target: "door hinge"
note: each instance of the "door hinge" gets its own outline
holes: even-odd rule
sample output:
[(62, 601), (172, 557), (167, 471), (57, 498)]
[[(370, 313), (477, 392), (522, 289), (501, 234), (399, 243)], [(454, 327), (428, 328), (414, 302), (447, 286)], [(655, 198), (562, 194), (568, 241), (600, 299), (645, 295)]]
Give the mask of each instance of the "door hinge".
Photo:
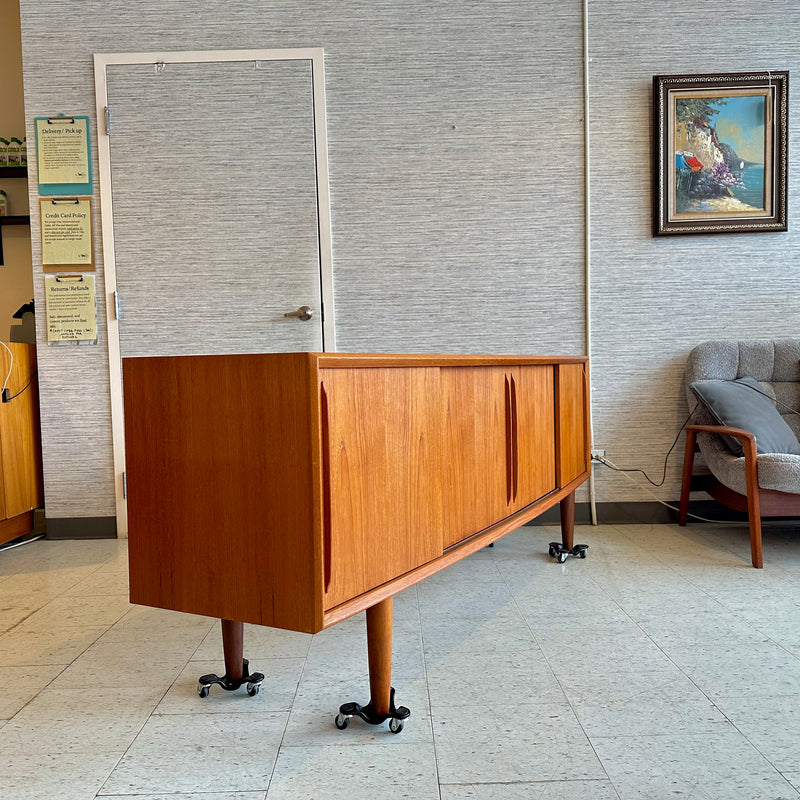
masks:
[(123, 470), (122, 477), (122, 489), (123, 499), (127, 499), (127, 473)]
[(104, 106), (104, 117), (105, 131), (106, 135), (110, 136), (112, 132), (111, 127), (111, 114), (109, 106)]
[(114, 319), (118, 321), (121, 319), (121, 301), (119, 293), (117, 290), (114, 290), (113, 295)]

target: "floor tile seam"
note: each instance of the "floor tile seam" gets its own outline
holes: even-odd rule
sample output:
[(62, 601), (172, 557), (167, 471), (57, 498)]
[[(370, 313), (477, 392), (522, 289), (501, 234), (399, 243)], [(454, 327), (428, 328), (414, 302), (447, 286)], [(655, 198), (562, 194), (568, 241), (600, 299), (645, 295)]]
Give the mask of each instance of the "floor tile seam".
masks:
[[(606, 769), (592, 739), (581, 720), (570, 693), (558, 673), (554, 669), (550, 657), (545, 653), (540, 640), (526, 618), (526, 623), (540, 648), (547, 663), (557, 682), (565, 696), (576, 721), (587, 740), (614, 790), (618, 792), (616, 787)], [(610, 593), (606, 592), (614, 603), (626, 617), (630, 620), (673, 667), (696, 687), (698, 691), (723, 717), (727, 718), (708, 695), (659, 645), (626, 610), (618, 602)], [(624, 674), (624, 670), (619, 670), (616, 674)]]
[(419, 633), (422, 657), (423, 675), (425, 686), (425, 693), (427, 700), (427, 717), (430, 725), (431, 733), (431, 747), (438, 792), (439, 796), (439, 800), (441, 800), (441, 794), (442, 780), (439, 767), (439, 755), (438, 751), (436, 727), (434, 723), (432, 698), (428, 667), (429, 667), (428, 660), (429, 656), (426, 651), (425, 642), (425, 633), (419, 601), (420, 600), (418, 586), (415, 584), (414, 588), (417, 598), (417, 605), (419, 620)]
[[(295, 705), (297, 701), (301, 685), (308, 672), (309, 661), (308, 661), (313, 643), (313, 634), (308, 643), (306, 654), (303, 658), (303, 664), (294, 689), (288, 711), (284, 712), (286, 716), (285, 722), (278, 745), (275, 750), (275, 756), (265, 790), (265, 798), (269, 797), (269, 791), (275, 776), (275, 768), (282, 752), (286, 751), (293, 746), (286, 741), (288, 732), (289, 724), (293, 713), (295, 713)], [(268, 680), (269, 676), (267, 675), (264, 680)]]
[(583, 723), (579, 717), (567, 687), (562, 679), (554, 669), (550, 658), (544, 651), (541, 643), (529, 623), (527, 619), (523, 616), (526, 625), (531, 635), (536, 643), (539, 647), (543, 657), (553, 677), (566, 700), (572, 716), (592, 751), (609, 784), (613, 787), (614, 791), (618, 794), (617, 789), (603, 763), (598, 752)]
[[(54, 682), (68, 669), (80, 659), (91, 646), (96, 643), (103, 634), (99, 634), (97, 638), (67, 664), (63, 665), (43, 665), (38, 663), (33, 665), (26, 665), (37, 667), (48, 667), (52, 666), (54, 670), (61, 668), (56, 672), (54, 672), (49, 681), (36, 692), (11, 718), (12, 720), (42, 693), (42, 692), (51, 687)], [(26, 666), (16, 667), (12, 666), (11, 669), (18, 668), (23, 670)], [(1, 641), (3, 636), (0, 636)]]
[[(775, 762), (750, 738), (731, 717), (717, 707), (717, 709), (725, 718), (733, 729), (737, 731), (748, 744), (777, 772), (789, 783), (787, 779), (784, 777), (784, 773), (791, 773), (793, 770), (781, 770)], [(800, 796), (800, 788), (795, 790)]]
[(451, 781), (445, 780), (439, 785), (450, 787), (467, 787), (476, 786), (487, 787), (496, 786), (500, 787), (515, 786), (537, 786), (560, 785), (572, 783), (609, 783), (610, 781), (606, 778), (576, 777), (566, 777), (561, 779), (524, 780), (526, 779), (502, 781), (494, 780), (485, 781), (481, 780), (459, 781)]
[[(734, 618), (743, 623), (753, 630), (757, 635), (778, 646), (785, 652), (797, 659), (800, 660), (800, 650), (793, 652), (791, 647), (783, 643), (773, 635), (771, 635), (768, 624), (763, 630), (757, 627), (740, 613), (730, 608), (726, 608), (727, 613), (731, 614)], [(798, 609), (800, 612), (800, 605)]]

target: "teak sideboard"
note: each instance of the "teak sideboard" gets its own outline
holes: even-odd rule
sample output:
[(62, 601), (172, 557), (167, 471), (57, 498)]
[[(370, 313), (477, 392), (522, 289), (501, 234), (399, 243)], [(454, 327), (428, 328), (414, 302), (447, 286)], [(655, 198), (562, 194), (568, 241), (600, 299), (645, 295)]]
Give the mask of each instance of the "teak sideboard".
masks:
[(589, 475), (587, 358), (578, 357), (469, 356), (283, 353), (277, 354), (127, 358), (123, 360), (131, 602), (223, 619), (226, 677), (212, 681), (231, 689), (247, 681), (252, 694), (264, 676), (247, 674), (247, 662), (242, 659), (243, 622), (314, 633), (366, 609), (370, 666), (371, 710), (379, 722), (394, 716), (389, 684), (391, 657), (391, 599), (394, 594), (480, 549), (560, 503), (563, 546), (573, 547), (574, 491)]

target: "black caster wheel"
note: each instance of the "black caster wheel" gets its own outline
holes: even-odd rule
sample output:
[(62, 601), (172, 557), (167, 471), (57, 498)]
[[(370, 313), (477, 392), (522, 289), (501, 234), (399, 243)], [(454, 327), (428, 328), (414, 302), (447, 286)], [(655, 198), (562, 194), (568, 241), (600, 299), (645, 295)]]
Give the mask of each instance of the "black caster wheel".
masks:
[(336, 727), (340, 730), (346, 729), (349, 725), (349, 717), (342, 714), (338, 714), (335, 718), (335, 723)]
[(578, 544), (569, 549), (560, 542), (551, 542), (549, 545), (549, 555), (553, 558), (560, 564), (564, 564), (568, 556), (585, 559), (588, 548), (588, 545), (582, 544)]
[(246, 690), (249, 696), (253, 697), (259, 693), (260, 689), (260, 683), (248, 683)]
[(400, 733), (404, 727), (403, 721), (392, 717), (389, 721), (389, 729), (391, 733), (396, 734)]
[(210, 689), (210, 685), (198, 684), (197, 691), (200, 698), (204, 698), (208, 696)]

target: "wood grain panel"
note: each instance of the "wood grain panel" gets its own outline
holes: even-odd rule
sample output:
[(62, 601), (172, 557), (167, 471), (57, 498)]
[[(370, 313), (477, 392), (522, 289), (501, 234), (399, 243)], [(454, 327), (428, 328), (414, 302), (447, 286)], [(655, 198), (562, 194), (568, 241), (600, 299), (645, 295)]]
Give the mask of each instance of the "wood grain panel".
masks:
[(555, 409), (554, 384), (554, 371), (552, 366), (526, 366), (514, 368), (511, 373), (516, 388), (517, 458), (517, 496), (511, 507), (513, 511), (528, 505), (556, 488)]
[(133, 602), (247, 622), (310, 631), (316, 626), (318, 564), (314, 557), (312, 456), (307, 359), (300, 355), (123, 359), (128, 479), (131, 597)]
[(438, 405), (440, 389), (439, 370), (435, 368), (351, 369), (320, 370), (327, 397), (328, 418), (330, 510), (330, 583), (324, 605), (328, 609), (433, 559), (442, 554), (442, 428)]
[(589, 460), (588, 421), (588, 385), (585, 364), (558, 364), (556, 368), (556, 387), (557, 423), (556, 437), (558, 457), (557, 462), (557, 474), (558, 486), (562, 487), (588, 470)]
[[(8, 343), (14, 356), (12, 370), (8, 383), (9, 394), (16, 397), (8, 403), (0, 404), (0, 441), (2, 445), (2, 483), (4, 500), (3, 517), (13, 517), (39, 507), (43, 501), (41, 467), (41, 451), (37, 381), (35, 377), (36, 363), (36, 351), (33, 345), (18, 343)], [(0, 348), (0, 386), (8, 371), (10, 357), (5, 348)]]
[[(7, 519), (5, 493), (4, 480), (0, 479), (0, 521)], [(4, 474), (3, 441), (1, 434), (0, 437), (0, 477)]]
[(445, 517), (444, 546), (448, 547), (489, 526), (508, 513), (507, 494), (507, 457), (505, 391), (506, 370), (502, 367), (468, 367), (445, 368), (441, 369), (441, 400), (445, 423), (444, 464), (444, 489)]

